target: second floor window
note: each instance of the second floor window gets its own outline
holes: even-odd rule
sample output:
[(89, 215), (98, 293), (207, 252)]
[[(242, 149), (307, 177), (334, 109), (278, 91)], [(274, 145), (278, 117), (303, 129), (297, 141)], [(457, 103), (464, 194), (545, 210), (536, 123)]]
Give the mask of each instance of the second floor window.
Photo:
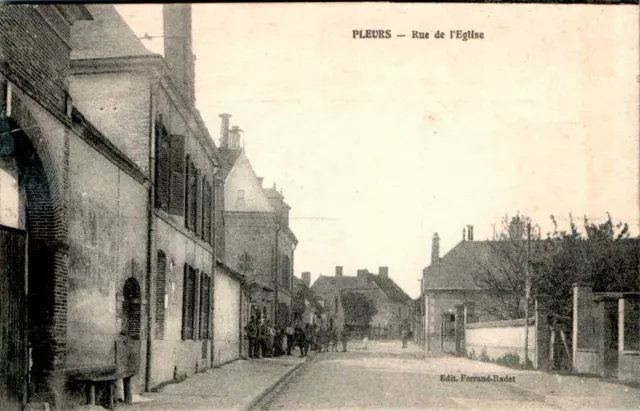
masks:
[(155, 124), (156, 151), (155, 170), (156, 207), (168, 213), (180, 216), (183, 216), (185, 211), (184, 206), (184, 172), (185, 164), (184, 160), (185, 146), (185, 139), (183, 135), (170, 134), (164, 124), (163, 116), (159, 114)]
[(244, 274), (253, 270), (253, 264), (251, 256), (245, 252), (239, 256), (238, 263), (238, 267), (240, 272)]

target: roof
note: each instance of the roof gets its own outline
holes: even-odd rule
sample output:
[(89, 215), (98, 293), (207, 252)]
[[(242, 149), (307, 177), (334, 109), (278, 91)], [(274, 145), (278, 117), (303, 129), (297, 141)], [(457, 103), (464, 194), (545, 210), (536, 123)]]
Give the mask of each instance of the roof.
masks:
[(490, 241), (462, 241), (441, 258), (439, 262), (430, 265), (423, 270), (424, 278), (424, 288), (427, 290), (481, 290), (474, 280), (473, 272), (479, 269), (479, 263), (488, 261), (492, 252)]
[(368, 278), (372, 281), (364, 282), (356, 276), (325, 276), (321, 275), (314, 283), (311, 288), (321, 295), (329, 295), (336, 287), (340, 292), (348, 290), (361, 292), (382, 291), (390, 300), (398, 302), (406, 302), (410, 300), (409, 296), (390, 278), (374, 274), (368, 273)]
[(284, 196), (278, 191), (274, 188), (266, 188), (265, 190), (264, 188), (265, 195), (270, 198), (284, 198)]
[(221, 163), (221, 169), (219, 174), (222, 179), (226, 179), (236, 162), (242, 153), (242, 150), (223, 148), (218, 148), (218, 153)]
[(216, 258), (216, 266), (222, 268), (225, 273), (241, 282), (245, 280), (245, 275), (244, 275), (236, 270), (235, 270), (224, 263), (218, 258)]
[(93, 20), (85, 21), (76, 21), (71, 28), (71, 42), (72, 46), (71, 55), (71, 60), (88, 59), (97, 59), (148, 56), (157, 55), (146, 48), (117, 11), (113, 5), (107, 4), (94, 4), (90, 3), (85, 5), (93, 17)]
[(391, 278), (378, 275), (368, 274), (372, 276), (374, 281), (387, 296), (390, 300), (398, 302), (406, 302), (412, 300)]

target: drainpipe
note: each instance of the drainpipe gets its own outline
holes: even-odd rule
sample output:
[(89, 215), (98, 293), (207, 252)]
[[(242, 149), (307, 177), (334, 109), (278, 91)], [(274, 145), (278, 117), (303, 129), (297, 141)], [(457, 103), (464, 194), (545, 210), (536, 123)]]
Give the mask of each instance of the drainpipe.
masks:
[(295, 250), (297, 247), (298, 243), (294, 243), (294, 245), (291, 256), (291, 270), (289, 278), (289, 285), (290, 303), (288, 321), (289, 324), (293, 324), (293, 315), (292, 311), (293, 297), (293, 284), (294, 262)]
[(218, 228), (224, 230), (224, 215), (222, 215), (221, 221), (222, 227), (217, 227), (216, 222), (217, 185), (217, 176), (219, 172), (219, 169), (215, 169), (213, 175), (213, 184), (212, 219), (213, 224), (212, 225), (213, 250), (212, 265), (211, 288), (211, 294), (210, 301), (211, 299), (210, 320), (211, 331), (210, 364), (212, 369), (214, 366), (214, 362), (215, 320), (214, 316), (215, 314), (215, 286), (217, 242), (217, 232)]
[(149, 187), (148, 212), (147, 266), (147, 302), (148, 312), (147, 318), (148, 322), (147, 327), (147, 346), (146, 359), (145, 382), (145, 392), (150, 392), (151, 377), (151, 373), (153, 329), (153, 305), (151, 304), (153, 291), (152, 282), (152, 277), (155, 242), (155, 143), (155, 122), (157, 82), (151, 86), (150, 101), (150, 117), (149, 156), (149, 177), (150, 183)]
[[(279, 289), (278, 284), (279, 284), (278, 277), (279, 272), (278, 268), (279, 256), (279, 242), (280, 222), (276, 220), (275, 241), (275, 250), (274, 255), (275, 258), (274, 263), (274, 272), (275, 288), (274, 316), (273, 320), (274, 324), (277, 324), (278, 316), (278, 293)], [(275, 218), (278, 218), (277, 213)]]

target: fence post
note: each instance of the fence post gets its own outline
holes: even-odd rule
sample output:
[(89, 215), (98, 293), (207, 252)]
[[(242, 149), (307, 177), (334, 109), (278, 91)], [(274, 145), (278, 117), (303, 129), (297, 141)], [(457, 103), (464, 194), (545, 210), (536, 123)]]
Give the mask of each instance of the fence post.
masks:
[(464, 355), (465, 345), (465, 306), (462, 304), (455, 306), (455, 351), (457, 356)]
[(549, 295), (537, 295), (535, 302), (535, 334), (536, 338), (535, 361), (534, 368), (541, 370), (549, 370), (553, 360), (550, 356), (550, 329), (548, 321), (549, 311), (548, 305), (549, 303)]

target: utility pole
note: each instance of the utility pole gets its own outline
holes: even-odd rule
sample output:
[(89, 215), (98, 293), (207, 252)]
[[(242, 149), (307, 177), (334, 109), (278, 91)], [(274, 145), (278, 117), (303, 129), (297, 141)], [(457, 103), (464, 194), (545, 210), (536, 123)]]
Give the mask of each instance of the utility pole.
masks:
[(529, 218), (527, 224), (527, 237), (525, 269), (525, 336), (524, 349), (525, 353), (524, 366), (527, 370), (529, 361), (528, 352), (529, 322), (529, 308), (530, 290), (531, 286), (530, 281), (530, 272), (529, 268), (530, 252), (531, 228), (531, 223)]

